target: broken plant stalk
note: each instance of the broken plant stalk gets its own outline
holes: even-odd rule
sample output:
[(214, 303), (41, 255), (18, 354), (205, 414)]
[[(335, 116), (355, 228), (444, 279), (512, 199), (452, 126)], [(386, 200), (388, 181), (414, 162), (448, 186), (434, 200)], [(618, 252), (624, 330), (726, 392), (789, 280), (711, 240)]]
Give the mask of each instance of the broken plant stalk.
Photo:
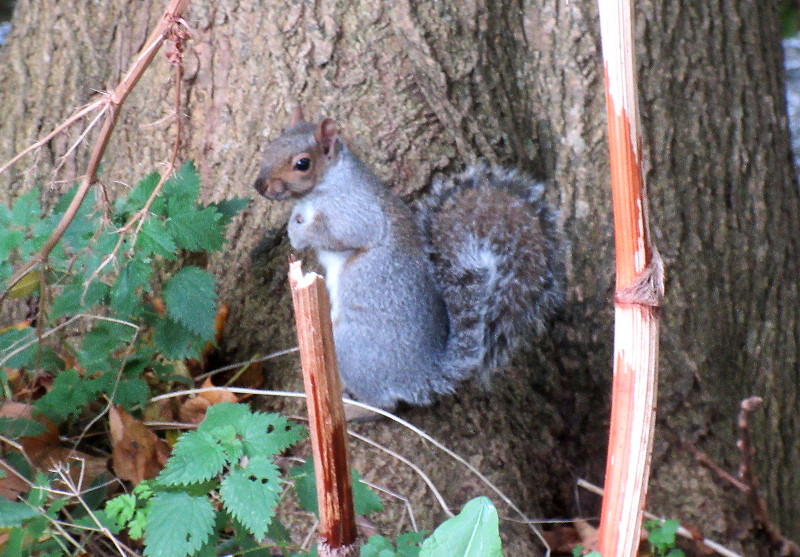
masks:
[(642, 517), (647, 491), (655, 418), (658, 366), (659, 307), (663, 297), (663, 270), (656, 250), (651, 246), (647, 218), (646, 189), (641, 168), (642, 160), (633, 46), (633, 8), (630, 0), (598, 0), (604, 61), (616, 257), (614, 364), (610, 430), (598, 549), (606, 557), (635, 557), (639, 545)]
[(330, 314), (330, 304), (323, 277), (315, 273), (303, 274), (300, 260), (290, 263), (289, 278), (292, 294), (303, 375), (308, 407), (310, 435), (314, 460), (320, 524), (319, 557), (344, 557), (357, 555), (355, 517), (345, 435), (346, 429), (341, 386), (336, 360)]

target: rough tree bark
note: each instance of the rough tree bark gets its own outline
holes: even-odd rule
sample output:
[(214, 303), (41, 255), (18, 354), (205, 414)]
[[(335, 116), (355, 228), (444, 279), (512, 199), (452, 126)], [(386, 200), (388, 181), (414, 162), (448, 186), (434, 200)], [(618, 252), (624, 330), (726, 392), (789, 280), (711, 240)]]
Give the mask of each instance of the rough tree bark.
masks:
[[(346, 2), (193, 0), (187, 18), (196, 36), (187, 59), (184, 155), (198, 161), (209, 200), (250, 194), (261, 143), (279, 133), (296, 101), (310, 114), (334, 116), (355, 148), (401, 194), (417, 193), (436, 173), (452, 171), (478, 159), (513, 165), (550, 179), (549, 197), (561, 210), (559, 221), (568, 238), (569, 302), (550, 335), (529, 352), (487, 393), (471, 385), (432, 408), (409, 411), (409, 418), (482, 469), (533, 517), (568, 516), (598, 508), (588, 495), (576, 501), (571, 483), (580, 475), (602, 484), (612, 337), (613, 251), (598, 24), (595, 0), (553, 0), (504, 3), (475, 0), (460, 3), (365, 0)], [(652, 1), (637, 2), (641, 104), (654, 239), (666, 263), (667, 290), (662, 323), (660, 425), (716, 456), (732, 470), (736, 465), (734, 417), (740, 398), (755, 393), (767, 400), (759, 431), (763, 479), (775, 514), (787, 534), (800, 535), (798, 382), (799, 319), (798, 304), (800, 204), (789, 157), (776, 7), (767, 2), (712, 3)], [(9, 45), (0, 49), (0, 159), (8, 158), (116, 78), (142, 43), (165, 2), (20, 1)], [(222, 281), (221, 296), (232, 309), (224, 346), (230, 359), (243, 359), (293, 344), (285, 264), (288, 248), (280, 230), (289, 205), (257, 199), (233, 225), (224, 261), (211, 261)], [(650, 510), (694, 523), (707, 534), (733, 543), (741, 532), (740, 497), (721, 486), (673, 442), (657, 433)], [(170, 123), (159, 121), (170, 109), (169, 64), (161, 57), (126, 105), (105, 162), (104, 184), (117, 193), (166, 159), (171, 139)], [(385, 423), (359, 425), (358, 429), (418, 461), (457, 507), (484, 488), (411, 434)], [(41, 180), (52, 180), (53, 161), (78, 134), (76, 130), (0, 178), (0, 201), (5, 202)], [(355, 461), (368, 478), (421, 501), (424, 486), (405, 467), (361, 445), (354, 445)], [(51, 199), (81, 172), (88, 150), (80, 146), (43, 194)], [(299, 386), (296, 359), (285, 359), (267, 367), (271, 386)], [(533, 540), (526, 528), (507, 526), (508, 555), (532, 554)], [(426, 499), (422, 523), (428, 527), (442, 517)]]

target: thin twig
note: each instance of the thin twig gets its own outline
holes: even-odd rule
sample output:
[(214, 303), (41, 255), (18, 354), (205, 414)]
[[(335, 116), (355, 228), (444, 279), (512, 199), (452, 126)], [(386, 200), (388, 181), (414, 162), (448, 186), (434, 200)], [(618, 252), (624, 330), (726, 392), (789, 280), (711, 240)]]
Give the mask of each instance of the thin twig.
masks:
[[(5, 350), (6, 354), (0, 361), (1, 368), (7, 361), (28, 348), (38, 343), (62, 329), (81, 319), (88, 319), (106, 321), (125, 325), (134, 328), (138, 334), (140, 327), (130, 322), (114, 318), (97, 315), (80, 313), (75, 315), (64, 322), (50, 329), (36, 338), (23, 343), (24, 340), (33, 335), (29, 334), (19, 339), (13, 343)], [(21, 343), (22, 344), (9, 352), (8, 351), (13, 347)]]
[[(455, 516), (445, 501), (443, 497), (430, 478), (418, 466), (408, 459), (386, 447), (366, 437), (359, 434), (352, 430), (348, 429), (347, 433), (351, 436), (382, 451), (410, 467), (426, 484), (442, 509), (449, 517)], [(416, 527), (413, 528), (416, 532)]]
[(746, 486), (745, 492), (753, 522), (753, 530), (764, 537), (772, 549), (777, 550), (782, 557), (800, 557), (800, 546), (783, 536), (770, 519), (766, 500), (759, 494), (759, 481), (754, 468), (753, 457), (755, 450), (752, 444), (749, 421), (752, 414), (764, 403), (762, 397), (751, 397), (741, 401), (741, 409), (737, 421), (739, 436), (737, 444), (741, 454), (742, 463), (740, 469), (740, 476)]
[(82, 107), (48, 134), (28, 147), (24, 149), (0, 167), (0, 175), (28, 153), (43, 146), (60, 133), (87, 114), (101, 106), (106, 102), (104, 98), (100, 98)]

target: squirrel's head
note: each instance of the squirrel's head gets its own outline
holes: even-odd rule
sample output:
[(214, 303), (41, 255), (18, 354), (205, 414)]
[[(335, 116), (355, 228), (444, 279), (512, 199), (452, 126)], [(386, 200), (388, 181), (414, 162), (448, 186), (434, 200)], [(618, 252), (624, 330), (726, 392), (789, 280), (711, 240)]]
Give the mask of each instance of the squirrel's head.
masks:
[(270, 199), (282, 200), (292, 197), (301, 197), (321, 182), (326, 170), (337, 160), (343, 145), (338, 135), (337, 126), (331, 118), (324, 119), (317, 125), (303, 121), (302, 111), (298, 110), (294, 115), (291, 126), (279, 137), (266, 146), (261, 171), (253, 186), (261, 194)]

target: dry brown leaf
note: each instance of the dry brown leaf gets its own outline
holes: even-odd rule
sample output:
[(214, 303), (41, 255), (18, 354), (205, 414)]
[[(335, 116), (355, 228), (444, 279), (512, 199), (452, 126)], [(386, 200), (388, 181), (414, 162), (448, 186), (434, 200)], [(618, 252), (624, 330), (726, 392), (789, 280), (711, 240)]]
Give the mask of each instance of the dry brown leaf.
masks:
[[(101, 474), (107, 471), (106, 459), (90, 455), (61, 445), (58, 438), (58, 429), (55, 423), (40, 414), (34, 415), (30, 404), (7, 401), (0, 406), (0, 416), (7, 417), (31, 419), (39, 422), (45, 427), (45, 431), (39, 435), (23, 437), (19, 440), (31, 465), (39, 471), (47, 472), (58, 465), (68, 465), (70, 476), (75, 483), (81, 478), (85, 487)], [(28, 491), (28, 485), (0, 462), (6, 474), (5, 478), (0, 479), (0, 495), (10, 499), (15, 499), (17, 494)]]
[(109, 412), (110, 430), (112, 442), (112, 458), (115, 474), (121, 479), (130, 481), (135, 485), (146, 479), (150, 479), (156, 476), (164, 466), (169, 455), (169, 449), (168, 445), (140, 421), (129, 414), (121, 406), (113, 406)]
[[(211, 391), (200, 393), (195, 397), (186, 400), (181, 406), (179, 413), (181, 420), (188, 423), (199, 424), (203, 419), (209, 406), (225, 402), (230, 402), (235, 403), (239, 401), (238, 397), (234, 394), (223, 389), (216, 389)], [(210, 378), (206, 378), (201, 388), (213, 388), (214, 386)]]
[(198, 396), (194, 398), (190, 398), (183, 402), (180, 408), (179, 413), (180, 420), (185, 423), (198, 424), (202, 422), (205, 416), (207, 410), (211, 403), (205, 398)]
[(542, 534), (551, 550), (555, 554), (572, 554), (573, 548), (582, 543), (577, 531), (574, 526), (568, 526), (560, 526), (550, 531), (544, 531)]

